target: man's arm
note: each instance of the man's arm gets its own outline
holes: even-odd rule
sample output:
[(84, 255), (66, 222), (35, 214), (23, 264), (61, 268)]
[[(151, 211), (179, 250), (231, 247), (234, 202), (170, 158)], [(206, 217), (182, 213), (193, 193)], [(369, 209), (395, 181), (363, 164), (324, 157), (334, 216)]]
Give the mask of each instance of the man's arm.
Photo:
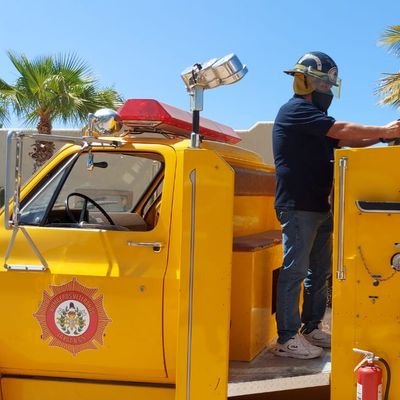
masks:
[(334, 138), (339, 140), (339, 146), (343, 147), (347, 146), (352, 147), (365, 147), (377, 143), (381, 139), (394, 139), (400, 137), (400, 121), (394, 121), (382, 126), (364, 125), (348, 122), (336, 121), (328, 131), (327, 136)]
[(356, 140), (352, 139), (350, 140), (342, 139), (341, 141), (340, 139), (338, 146), (341, 147), (366, 147), (371, 146), (380, 142), (382, 141), (379, 139), (364, 139)]

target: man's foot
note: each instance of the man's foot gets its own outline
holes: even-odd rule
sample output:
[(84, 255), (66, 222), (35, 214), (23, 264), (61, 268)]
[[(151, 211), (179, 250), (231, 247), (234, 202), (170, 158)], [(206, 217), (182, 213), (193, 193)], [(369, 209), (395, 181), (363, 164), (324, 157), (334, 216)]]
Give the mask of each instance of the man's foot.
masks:
[(315, 346), (317, 346), (325, 348), (331, 348), (331, 336), (329, 333), (325, 332), (319, 328), (317, 328), (308, 333), (303, 333), (304, 338), (311, 344)]
[(282, 357), (288, 357), (302, 359), (311, 359), (319, 357), (323, 351), (322, 347), (318, 347), (311, 344), (300, 334), (296, 334), (296, 335), (283, 344), (277, 343), (273, 351), (275, 355)]

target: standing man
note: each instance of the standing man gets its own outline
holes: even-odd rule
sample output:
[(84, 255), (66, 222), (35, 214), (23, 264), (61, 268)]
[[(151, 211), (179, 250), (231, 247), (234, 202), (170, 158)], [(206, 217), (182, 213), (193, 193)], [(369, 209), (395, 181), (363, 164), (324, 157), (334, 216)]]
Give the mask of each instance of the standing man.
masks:
[[(327, 113), (334, 95), (339, 96), (341, 84), (336, 63), (327, 54), (315, 51), (306, 54), (299, 59), (293, 69), (284, 72), (294, 77), (294, 96), (280, 108), (274, 123), (273, 132), (273, 148), (276, 170), (276, 186), (275, 209), (282, 228), (283, 262), (279, 275), (277, 293), (277, 312), (278, 339), (274, 352), (278, 356), (306, 359), (320, 357), (324, 348), (330, 348), (330, 335), (321, 329), (321, 321), (325, 313), (327, 298), (327, 281), (331, 275), (332, 231), (333, 226), (330, 202), (330, 194), (332, 189), (334, 149), (343, 146), (361, 147), (374, 144), (384, 139), (392, 139), (400, 137), (400, 122), (394, 121), (384, 126), (372, 126), (337, 121)], [(299, 310), (299, 297), (304, 280), (304, 297), (301, 316)]]

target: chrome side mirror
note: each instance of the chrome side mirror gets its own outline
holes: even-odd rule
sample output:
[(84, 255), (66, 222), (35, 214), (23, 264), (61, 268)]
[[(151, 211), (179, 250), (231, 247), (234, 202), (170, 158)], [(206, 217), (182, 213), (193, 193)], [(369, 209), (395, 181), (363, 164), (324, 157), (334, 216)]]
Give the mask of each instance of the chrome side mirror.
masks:
[(87, 136), (92, 136), (96, 137), (103, 136), (118, 136), (119, 133), (122, 127), (122, 124), (119, 115), (115, 110), (104, 108), (105, 109), (100, 109), (93, 114), (91, 112), (88, 116), (89, 120), (88, 127), (84, 130), (87, 132)]

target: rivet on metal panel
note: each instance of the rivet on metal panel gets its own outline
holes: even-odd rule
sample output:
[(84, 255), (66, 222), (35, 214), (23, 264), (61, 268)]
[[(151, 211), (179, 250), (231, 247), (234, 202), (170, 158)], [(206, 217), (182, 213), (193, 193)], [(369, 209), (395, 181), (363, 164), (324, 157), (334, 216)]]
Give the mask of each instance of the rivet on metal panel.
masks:
[(372, 303), (373, 304), (375, 304), (379, 297), (380, 296), (369, 295), (371, 296), (368, 296)]

